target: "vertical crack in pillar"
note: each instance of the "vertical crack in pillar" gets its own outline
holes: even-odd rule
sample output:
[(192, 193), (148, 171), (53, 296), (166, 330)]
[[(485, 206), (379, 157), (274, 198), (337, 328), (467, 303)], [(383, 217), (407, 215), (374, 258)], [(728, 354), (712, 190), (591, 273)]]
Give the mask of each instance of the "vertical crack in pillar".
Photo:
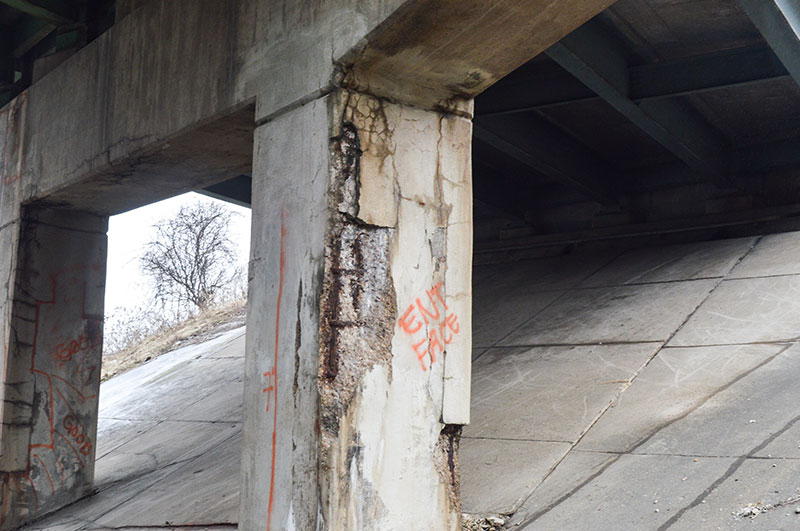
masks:
[(460, 486), (460, 471), (459, 467), (458, 454), (463, 425), (448, 424), (441, 430), (434, 457), (437, 471), (442, 479), (443, 483), (447, 486), (449, 499), (453, 508), (460, 513), (461, 509)]

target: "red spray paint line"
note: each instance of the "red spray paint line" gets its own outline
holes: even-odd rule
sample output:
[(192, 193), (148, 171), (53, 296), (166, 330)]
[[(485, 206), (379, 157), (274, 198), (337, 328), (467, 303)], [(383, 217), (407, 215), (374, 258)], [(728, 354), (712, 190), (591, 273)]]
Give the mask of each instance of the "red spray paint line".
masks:
[(279, 285), (276, 309), (275, 342), (273, 371), (274, 373), (274, 416), (272, 440), (271, 472), (269, 501), (268, 508), (267, 531), (271, 531), (271, 522), (274, 498), (275, 469), (276, 457), (276, 442), (278, 398), (277, 394), (278, 382), (278, 375), (277, 371), (279, 340), (280, 315), (282, 294), (284, 281), (285, 261), (285, 238), (286, 234), (285, 223), (285, 211), (281, 212), (281, 230), (280, 251), (279, 274)]

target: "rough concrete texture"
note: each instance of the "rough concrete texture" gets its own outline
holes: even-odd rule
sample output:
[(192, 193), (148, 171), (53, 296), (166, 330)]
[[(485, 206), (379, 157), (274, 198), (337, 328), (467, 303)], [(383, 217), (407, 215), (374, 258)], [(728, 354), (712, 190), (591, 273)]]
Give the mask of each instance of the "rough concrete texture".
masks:
[[(334, 90), (347, 77), (349, 86), (429, 108), (453, 108), (468, 112), (470, 99), (610, 4), (611, 0), (584, 0), (567, 5), (551, 0), (502, 0), (487, 2), (392, 0), (261, 1), (257, 0), (150, 0), (143, 2), (119, 2), (120, 17), (112, 28), (42, 77), (1, 112), (19, 109), (21, 128), (15, 171), (23, 180), (22, 193), (25, 200), (40, 199), (98, 178), (127, 186), (129, 177), (143, 171), (151, 171), (150, 185), (159, 183), (165, 174), (176, 175), (175, 169), (154, 171), (149, 158), (175, 146), (175, 141), (200, 127), (249, 106), (250, 122), (259, 124)], [(137, 197), (147, 185), (136, 185), (137, 196), (122, 208), (132, 208), (167, 196)], [(222, 158), (230, 154), (223, 136), (215, 154)], [(187, 187), (200, 177), (198, 173), (177, 179)]]
[(328, 237), (322, 305), (320, 370), (319, 375), (323, 512), (330, 529), (454, 529), (458, 527), (457, 425), (468, 421), (470, 340), (471, 173), (469, 167), (471, 123), (462, 117), (425, 111), (342, 90), (332, 100), (331, 208), (334, 212)]
[[(784, 314), (793, 315), (790, 286), (773, 281), (796, 279), (784, 262), (800, 249), (800, 232), (757, 238), (726, 240), (628, 251), (616, 257), (607, 253), (525, 261), (476, 267), (476, 320), (502, 320), (503, 304), (484, 306), (479, 297), (503, 299), (513, 288), (526, 294), (514, 299), (517, 308), (528, 308), (527, 320), (501, 338), (484, 334), (485, 349), (474, 364), (473, 423), (464, 429), (461, 455), (464, 512), (510, 516), (506, 528), (538, 530), (699, 529), (797, 529), (799, 437), (796, 376), (800, 353), (792, 338), (800, 335), (800, 327), (783, 318), (777, 334), (769, 334), (763, 301), (776, 301)], [(546, 271), (555, 277), (556, 299), (535, 279)]]
[(23, 156), (24, 114), (27, 104), (27, 98), (21, 97), (0, 110), (0, 230), (17, 221), (19, 217), (21, 199), (20, 188), (20, 181), (21, 165)]
[(23, 216), (10, 316), (6, 333), (2, 396), (2, 506), (0, 526), (12, 527), (85, 494), (92, 488), (102, 335), (107, 219), (68, 210), (27, 207)]
[[(8, 391), (28, 377), (23, 351), (45, 344), (50, 351), (65, 341), (94, 354), (96, 332), (86, 328), (102, 311), (102, 272), (80, 273), (105, 250), (94, 228), (84, 233), (98, 238), (89, 252), (75, 235), (59, 240), (53, 268), (66, 262), (71, 276), (66, 285), (87, 287), (88, 316), (62, 312), (55, 327), (36, 329), (36, 302), (51, 301), (45, 287), (56, 269), (29, 276), (31, 263), (15, 261), (29, 250), (21, 248), (18, 205), (47, 202), (106, 216), (252, 169), (254, 206), (241, 523), (247, 529), (315, 529), (322, 521), (332, 527), (446, 529), (458, 525), (457, 427), (469, 420), (471, 235), (470, 97), (548, 46), (609, 2), (586, 0), (565, 7), (558, 1), (443, 2), (432, 18), (431, 3), (411, 0), (153, 0), (122, 3), (119, 21), (104, 34), (54, 68), (0, 111), (0, 242), (6, 255), (0, 261), (3, 279), (17, 272), (17, 286), (5, 285), (2, 333), (23, 330), (28, 336), (5, 349)], [(420, 103), (413, 88), (420, 70), (439, 68), (433, 58), (449, 59), (430, 94), (447, 94), (447, 101), (423, 106), (438, 109), (454, 108), (459, 116), (440, 114), (337, 90), (350, 73), (356, 73), (359, 91), (386, 80), (386, 69), (367, 62), (377, 56), (405, 59), (391, 68), (397, 75), (392, 100)], [(7, 410), (1, 469), (25, 475), (40, 493), (41, 476), (32, 477), (26, 444), (10, 432), (39, 433), (33, 399), (53, 398), (41, 392)], [(46, 508), (58, 492), (37, 499), (28, 494), (8, 503), (11, 486), (4, 493), (4, 510), (13, 515), (5, 525)], [(476, 65), (483, 69), (488, 55), (476, 43), (501, 34), (508, 46), (492, 49), (490, 75), (450, 60), (465, 51), (480, 52)], [(67, 429), (85, 440), (94, 434), (94, 414), (65, 398), (81, 422)], [(65, 478), (78, 495), (91, 480), (91, 463)], [(349, 123), (358, 135), (357, 151), (336, 143)], [(344, 210), (327, 193), (342, 178)], [(341, 266), (363, 260), (366, 278)], [(331, 167), (346, 172), (357, 167), (357, 180), (338, 174), (329, 181)], [(323, 444), (322, 470), (318, 470), (318, 434), (333, 442)], [(424, 33), (396, 30), (426, 20)], [(88, 398), (97, 393), (61, 376)], [(358, 479), (347, 489), (339, 481), (350, 473)], [(536, 13), (535, 26), (521, 22), (523, 15)], [(72, 301), (76, 294), (57, 291), (58, 300)], [(355, 347), (368, 343), (373, 353), (358, 354)], [(359, 317), (354, 327), (339, 317)], [(421, 508), (411, 521), (408, 505)], [(51, 407), (51, 422), (64, 413)], [(452, 17), (454, 24), (438, 25), (442, 17)]]
[[(72, 531), (107, 529), (186, 529), (211, 530), (236, 529), (239, 500), (239, 476), (242, 436), (242, 401), (245, 331), (241, 327), (202, 344), (181, 348), (103, 383), (100, 392), (100, 410), (97, 440), (96, 491), (93, 495), (23, 529), (29, 530)], [(207, 407), (211, 400), (214, 408)]]

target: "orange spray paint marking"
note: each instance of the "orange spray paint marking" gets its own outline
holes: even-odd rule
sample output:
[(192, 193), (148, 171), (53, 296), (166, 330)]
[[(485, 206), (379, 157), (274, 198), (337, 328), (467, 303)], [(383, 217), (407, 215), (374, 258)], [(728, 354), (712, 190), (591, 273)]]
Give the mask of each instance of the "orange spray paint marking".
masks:
[(275, 381), (277, 373), (274, 367), (272, 370), (263, 373), (263, 377), (265, 378), (266, 382), (266, 386), (261, 391), (267, 395), (267, 401), (265, 410), (268, 414), (270, 411), (272, 400), (272, 394), (275, 390)]
[[(30, 482), (33, 499), (34, 510), (38, 510), (38, 493), (30, 475), (33, 460), (37, 460), (48, 479), (53, 494), (56, 490), (52, 475), (38, 453), (31, 452), (35, 449), (46, 449), (58, 457), (55, 448), (57, 434), (72, 449), (81, 468), (85, 466), (83, 458), (90, 456), (92, 444), (83, 428), (77, 425), (77, 419), (69, 401), (55, 384), (56, 380), (63, 383), (75, 393), (81, 401), (95, 399), (98, 395), (85, 396), (77, 386), (62, 376), (37, 369), (37, 354), (39, 354), (39, 338), (42, 327), (42, 312), (45, 306), (55, 307), (61, 302), (57, 299), (59, 275), (68, 272), (78, 272), (86, 270), (97, 270), (97, 266), (82, 264), (55, 273), (50, 276), (52, 290), (50, 300), (36, 300), (35, 320), (31, 358), (30, 373), (46, 378), (49, 399), (47, 404), (49, 429), (49, 442), (36, 443), (32, 442), (28, 445), (28, 462), (25, 472), (4, 473), (0, 476), (5, 482), (4, 486), (3, 505), (0, 509), (0, 528), (8, 516), (8, 500), (12, 487), (10, 480), (13, 479), (17, 491), (20, 491), (19, 479), (21, 478)], [(77, 449), (62, 433), (55, 429), (54, 420), (56, 418), (55, 395), (59, 396), (64, 405), (70, 410), (71, 416), (64, 420), (67, 432), (78, 445)], [(9, 346), (4, 329), (2, 348), (7, 361)], [(85, 309), (86, 299), (86, 285), (84, 282), (84, 293), (82, 319), (91, 321), (91, 317), (86, 315)], [(64, 481), (64, 468), (59, 459), (55, 462), (59, 469), (59, 478)], [(8, 366), (7, 362), (4, 367), (4, 377)]]
[[(445, 354), (445, 347), (451, 343), (459, 332), (458, 316), (454, 313), (446, 313), (449, 309), (441, 292), (444, 283), (440, 282), (425, 292), (428, 302), (423, 304), (421, 297), (417, 297), (413, 304), (409, 305), (398, 321), (399, 328), (412, 338), (412, 348), (420, 364), (423, 371), (427, 371), (426, 358), (430, 358), (431, 365), (436, 362), (437, 351), (441, 354)], [(429, 325), (434, 325), (429, 329)]]
[(280, 250), (279, 273), (279, 285), (276, 309), (275, 343), (274, 360), (273, 368), (271, 372), (274, 378), (271, 383), (275, 402), (275, 406), (273, 410), (274, 420), (273, 424), (270, 490), (268, 508), (267, 531), (271, 531), (271, 522), (274, 498), (277, 424), (277, 373), (279, 338), (280, 318), (281, 302), (283, 289), (285, 268), (285, 238), (286, 234), (285, 223), (285, 212), (281, 212), (281, 229)]

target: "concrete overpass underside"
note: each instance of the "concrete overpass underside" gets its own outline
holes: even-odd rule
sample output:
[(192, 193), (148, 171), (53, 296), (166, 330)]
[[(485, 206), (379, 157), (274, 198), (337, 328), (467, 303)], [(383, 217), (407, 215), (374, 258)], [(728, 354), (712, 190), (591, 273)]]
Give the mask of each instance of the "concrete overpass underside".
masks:
[[(474, 334), (481, 325), (477, 302), (473, 318), (472, 266), (642, 243), (705, 240), (782, 231), (797, 227), (800, 127), (798, 5), (780, 0), (600, 0), (562, 1), (346, 0), (265, 2), (257, 0), (157, 0), (105, 2), (0, 0), (0, 24), (5, 30), (0, 90), (8, 102), (0, 110), (0, 294), (3, 358), (0, 527), (12, 529), (93, 491), (108, 216), (186, 191), (199, 190), (253, 207), (239, 520), (242, 529), (458, 529), (461, 509), (457, 454), (463, 426), (469, 424)], [(60, 347), (76, 338), (86, 348), (76, 354)]]

